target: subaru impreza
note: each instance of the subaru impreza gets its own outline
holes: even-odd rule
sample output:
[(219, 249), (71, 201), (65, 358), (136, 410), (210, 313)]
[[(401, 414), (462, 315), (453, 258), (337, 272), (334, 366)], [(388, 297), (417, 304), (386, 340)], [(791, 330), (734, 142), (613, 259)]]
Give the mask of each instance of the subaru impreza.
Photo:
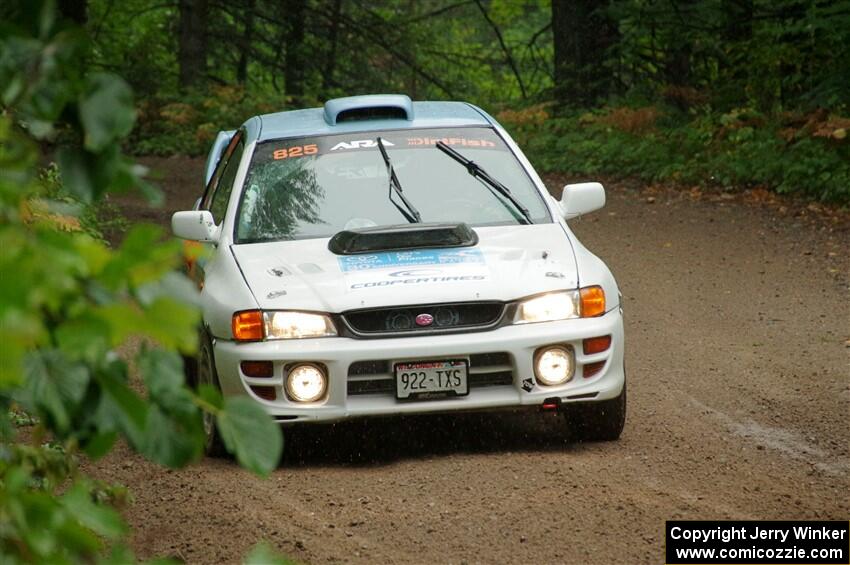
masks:
[[(413, 102), (404, 95), (371, 95), (329, 100), (324, 107), (253, 116), (237, 130), (219, 132), (208, 156), (204, 191), (193, 210), (175, 212), (171, 220), (175, 236), (210, 247), (203, 260), (190, 268), (199, 285), (203, 315), (199, 351), (192, 378), (230, 395), (249, 395), (281, 424), (330, 422), (357, 417), (527, 408), (563, 412), (576, 437), (582, 440), (615, 440), (621, 435), (627, 410), (621, 296), (610, 269), (578, 241), (567, 222), (605, 205), (603, 185), (593, 182), (566, 185), (558, 198), (552, 197), (522, 151), (494, 118), (475, 106), (460, 102)], [(221, 449), (213, 418), (205, 419), (208, 451)]]

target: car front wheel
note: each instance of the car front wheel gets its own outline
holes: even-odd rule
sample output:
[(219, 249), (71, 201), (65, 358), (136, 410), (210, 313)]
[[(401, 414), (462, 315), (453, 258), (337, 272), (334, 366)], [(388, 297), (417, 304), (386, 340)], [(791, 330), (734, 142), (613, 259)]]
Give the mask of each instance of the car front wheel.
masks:
[(618, 396), (612, 399), (598, 402), (573, 404), (566, 407), (565, 416), (575, 439), (579, 441), (613, 441), (619, 438), (624, 427), (626, 415), (626, 385), (624, 381), (622, 392)]
[[(220, 387), (215, 366), (212, 341), (204, 331), (200, 337), (198, 359), (196, 372), (198, 385), (206, 384), (220, 391)], [(226, 455), (226, 450), (215, 422), (215, 415), (204, 410), (203, 415), (203, 425), (205, 437), (205, 454), (214, 457), (220, 457)]]

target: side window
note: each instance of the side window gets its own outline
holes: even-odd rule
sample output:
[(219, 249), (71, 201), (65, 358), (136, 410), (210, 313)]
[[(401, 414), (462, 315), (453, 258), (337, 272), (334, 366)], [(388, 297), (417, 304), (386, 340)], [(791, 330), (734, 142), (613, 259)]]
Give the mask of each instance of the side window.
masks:
[(219, 183), (226, 166), (237, 145), (242, 140), (242, 132), (240, 131), (233, 136), (228, 145), (224, 148), (211, 177), (204, 190), (199, 209), (204, 210), (209, 210), (211, 201), (214, 193)]
[(226, 164), (212, 196), (209, 208), (216, 223), (220, 224), (223, 219), (226, 212), (228, 202), (232, 191), (235, 178), (242, 156), (244, 149), (244, 144), (240, 138)]

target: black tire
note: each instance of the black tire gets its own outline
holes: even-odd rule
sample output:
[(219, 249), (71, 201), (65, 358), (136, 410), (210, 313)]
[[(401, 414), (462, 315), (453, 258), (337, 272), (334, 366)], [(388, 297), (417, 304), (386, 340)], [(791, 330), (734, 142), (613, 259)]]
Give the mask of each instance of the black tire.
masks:
[(625, 425), (627, 398), (625, 381), (620, 395), (612, 399), (598, 402), (580, 403), (567, 406), (566, 418), (576, 440), (593, 442), (598, 441), (614, 441), (619, 439)]
[[(215, 365), (212, 341), (206, 332), (202, 332), (199, 341), (199, 348), (196, 373), (197, 383), (211, 385), (220, 391), (220, 386)], [(204, 411), (203, 422), (205, 438), (204, 450), (207, 455), (213, 457), (225, 457), (227, 452), (216, 425), (214, 416)]]
[(198, 368), (198, 358), (193, 356), (181, 355), (183, 362), (183, 367), (186, 385), (192, 388), (197, 388), (198, 382), (198, 378), (197, 374)]

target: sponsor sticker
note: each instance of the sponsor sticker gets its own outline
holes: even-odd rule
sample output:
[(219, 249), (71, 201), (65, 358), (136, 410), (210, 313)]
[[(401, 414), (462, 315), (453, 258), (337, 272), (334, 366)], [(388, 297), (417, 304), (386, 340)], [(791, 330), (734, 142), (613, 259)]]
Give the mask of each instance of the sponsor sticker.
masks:
[(314, 158), (327, 155), (334, 155), (358, 152), (375, 152), (378, 145), (377, 138), (381, 137), (384, 146), (393, 150), (416, 150), (433, 151), (438, 141), (462, 150), (470, 150), (509, 151), (495, 132), (488, 128), (470, 127), (459, 128), (429, 128), (394, 131), (377, 131), (365, 133), (314, 136), (275, 140), (260, 143), (255, 150), (254, 162), (259, 163), (296, 161), (305, 157)]
[[(484, 258), (482, 252), (477, 249), (439, 249), (437, 250), (421, 250), (386, 252), (372, 254), (354, 255), (338, 258), (340, 269), (344, 272), (401, 267), (411, 267), (425, 265), (484, 264)], [(405, 275), (395, 275), (400, 278)]]
[(456, 274), (447, 274), (443, 276), (439, 276), (408, 278), (397, 278), (393, 279), (373, 277), (369, 278), (358, 277), (357, 279), (351, 278), (349, 281), (349, 289), (354, 290), (374, 288), (381, 288), (411, 285), (468, 282), (482, 281), (488, 279), (488, 275), (485, 271), (480, 273)]
[(341, 257), (338, 259), (341, 270), (345, 273), (348, 290), (359, 290), (417, 285), (425, 285), (482, 281), (489, 278), (489, 271), (485, 264), (483, 253), (477, 249), (441, 249), (388, 252)]

